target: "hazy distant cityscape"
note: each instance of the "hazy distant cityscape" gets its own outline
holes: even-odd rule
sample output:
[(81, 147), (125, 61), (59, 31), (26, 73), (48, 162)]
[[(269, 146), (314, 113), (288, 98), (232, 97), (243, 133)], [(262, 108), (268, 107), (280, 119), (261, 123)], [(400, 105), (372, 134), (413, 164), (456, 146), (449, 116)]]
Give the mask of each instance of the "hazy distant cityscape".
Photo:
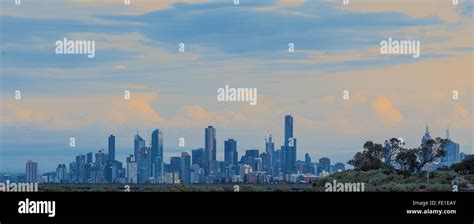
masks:
[[(310, 183), (316, 179), (346, 170), (345, 163), (340, 162), (332, 164), (330, 158), (322, 157), (316, 163), (307, 152), (303, 161), (297, 159), (297, 139), (293, 134), (293, 116), (287, 114), (284, 118), (284, 132), (285, 142), (278, 150), (270, 133), (265, 140), (265, 148), (263, 152), (258, 149), (248, 149), (240, 157), (237, 148), (237, 140), (233, 139), (224, 140), (224, 161), (216, 160), (217, 142), (216, 135), (217, 129), (211, 125), (204, 129), (204, 148), (198, 148), (188, 152), (182, 152), (180, 157), (171, 157), (168, 162), (164, 161), (163, 132), (159, 129), (155, 129), (151, 135), (151, 144), (147, 145), (145, 139), (137, 133), (134, 138), (134, 151), (126, 159), (125, 164), (115, 158), (115, 135), (108, 136), (108, 151), (100, 150), (96, 153), (89, 152), (85, 155), (78, 155), (69, 165), (59, 163), (55, 171), (38, 174), (38, 163), (32, 160), (26, 161), (26, 169), (24, 174), (12, 174), (4, 173), (0, 175), (0, 182), (57, 183), (94, 183), (98, 184), (111, 183), (150, 184), (207, 184), (236, 183), (257, 184), (280, 183)], [(449, 129), (445, 129), (447, 142), (444, 148), (446, 155), (438, 163), (431, 165), (428, 169), (432, 170), (445, 166), (449, 166), (464, 160), (466, 154), (459, 152), (459, 144), (451, 140), (449, 134)], [(431, 138), (428, 124), (421, 140), (422, 144)]]

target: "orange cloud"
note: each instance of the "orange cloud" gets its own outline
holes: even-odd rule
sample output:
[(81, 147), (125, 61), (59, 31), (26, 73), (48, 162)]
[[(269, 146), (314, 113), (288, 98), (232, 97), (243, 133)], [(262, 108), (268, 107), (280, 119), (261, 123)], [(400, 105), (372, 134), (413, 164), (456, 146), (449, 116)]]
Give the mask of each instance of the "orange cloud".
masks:
[(386, 124), (393, 124), (401, 122), (403, 118), (400, 112), (393, 104), (390, 100), (382, 96), (378, 96), (374, 102), (373, 106), (375, 110), (376, 116), (378, 120), (379, 121)]
[(442, 1), (430, 0), (386, 0), (382, 1), (376, 0), (349, 0), (349, 5), (343, 5), (341, 2), (332, 0), (325, 0), (328, 2), (339, 4), (341, 8), (356, 12), (399, 12), (415, 18), (422, 18), (435, 15), (444, 20), (452, 22), (460, 20), (459, 8), (464, 2), (463, 0), (459, 0), (459, 5), (453, 5), (451, 0)]

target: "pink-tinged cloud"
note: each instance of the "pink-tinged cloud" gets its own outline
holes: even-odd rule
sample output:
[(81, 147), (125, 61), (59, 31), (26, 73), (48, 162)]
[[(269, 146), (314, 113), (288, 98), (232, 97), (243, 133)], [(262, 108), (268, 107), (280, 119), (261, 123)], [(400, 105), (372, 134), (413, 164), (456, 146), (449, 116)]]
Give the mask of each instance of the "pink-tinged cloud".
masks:
[(381, 123), (390, 125), (398, 123), (402, 121), (403, 119), (402, 115), (400, 112), (390, 100), (385, 97), (381, 96), (380, 96), (375, 99), (375, 100), (373, 104), (373, 108), (374, 108), (377, 119), (377, 121)]

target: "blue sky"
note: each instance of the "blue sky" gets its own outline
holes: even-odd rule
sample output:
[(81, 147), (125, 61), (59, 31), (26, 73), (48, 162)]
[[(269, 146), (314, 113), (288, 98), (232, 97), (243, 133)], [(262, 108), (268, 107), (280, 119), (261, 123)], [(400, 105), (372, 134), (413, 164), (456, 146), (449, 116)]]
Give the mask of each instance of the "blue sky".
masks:
[[(149, 142), (150, 131), (158, 127), (164, 131), (165, 149), (169, 156), (203, 146), (204, 128), (213, 124), (217, 129), (219, 158), (222, 157), (224, 139), (237, 139), (239, 152), (252, 148), (263, 150), (265, 136), (269, 130), (276, 140), (276, 145), (282, 144), (284, 114), (292, 114), (295, 118), (295, 134), (298, 139), (298, 158), (303, 159), (304, 153), (309, 153), (315, 161), (321, 157), (329, 157), (335, 162), (347, 162), (367, 139), (381, 142), (391, 137), (403, 137), (412, 148), (418, 145), (426, 123), (432, 127), (434, 136), (443, 136), (445, 127), (450, 126), (453, 139), (461, 144), (462, 151), (473, 152), (473, 70), (472, 66), (473, 26), (472, 1), (461, 1), (456, 7), (448, 2), (388, 0), (386, 4), (368, 0), (342, 5), (342, 1), (320, 0), (242, 1), (237, 7), (230, 1), (132, 1), (132, 5), (124, 6), (118, 1), (106, 0), (98, 2), (85, 0), (53, 1), (23, 1), (19, 7), (11, 1), (1, 1), (0, 20), (1, 75), (2, 125), (0, 136), (0, 171), (23, 171), (25, 162), (30, 159), (39, 161), (41, 171), (52, 170), (59, 163), (68, 163), (77, 155), (105, 148), (108, 134), (116, 134), (119, 160), (132, 152), (133, 135), (138, 131)], [(418, 40), (422, 43), (422, 56), (418, 59), (403, 55), (380, 55), (379, 42), (388, 38)], [(250, 106), (245, 103), (216, 102), (216, 90), (226, 85), (258, 89), (258, 106)], [(95, 40), (97, 57), (90, 59), (83, 55), (56, 55), (54, 42), (66, 38), (76, 40)], [(70, 137), (77, 137), (77, 148), (68, 148), (67, 142)], [(132, 91), (131, 102), (123, 102), (123, 90)], [(22, 100), (17, 101), (12, 98), (16, 89), (22, 90)], [(351, 98), (347, 101), (342, 100), (342, 90), (350, 90)], [(454, 102), (450, 96), (453, 90), (459, 90), (461, 97)], [(178, 53), (178, 43), (186, 43), (186, 53)], [(178, 148), (179, 137), (186, 138), (186, 147)], [(289, 53), (287, 49), (290, 42), (295, 44), (295, 52)]]

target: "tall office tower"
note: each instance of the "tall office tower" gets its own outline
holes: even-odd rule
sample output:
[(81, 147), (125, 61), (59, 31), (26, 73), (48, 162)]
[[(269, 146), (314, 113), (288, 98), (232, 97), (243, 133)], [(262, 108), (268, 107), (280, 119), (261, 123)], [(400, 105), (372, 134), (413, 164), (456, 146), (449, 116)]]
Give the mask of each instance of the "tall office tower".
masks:
[(426, 125), (424, 137), (423, 135), (421, 142), (422, 145), (426, 143), (425, 142), (429, 140), (430, 139), (431, 139), (430, 133), (428, 125)]
[(237, 165), (238, 157), (237, 146), (237, 142), (233, 139), (228, 139), (228, 140), (224, 142), (224, 146), (225, 156), (224, 161), (228, 163), (226, 164), (233, 166), (233, 165)]
[(138, 165), (135, 159), (134, 155), (130, 155), (126, 160), (127, 160), (127, 176), (126, 174), (127, 181), (125, 182), (130, 183), (138, 183)]
[(449, 129), (446, 129), (446, 143), (443, 148), (443, 149), (446, 153), (446, 155), (445, 156), (441, 158), (441, 164), (445, 166), (450, 166), (455, 163), (459, 163), (461, 161), (460, 159), (460, 155), (459, 151), (460, 145), (457, 143), (451, 140), (449, 136)]
[(170, 160), (170, 171), (173, 172), (178, 172), (179, 174), (181, 167), (181, 157), (171, 157)]
[(86, 182), (87, 177), (85, 163), (86, 162), (85, 157), (84, 155), (78, 155), (77, 157), (76, 155), (76, 159), (75, 163), (77, 168), (76, 167), (77, 173), (77, 182), (82, 183)]
[(192, 165), (199, 165), (199, 168), (203, 168), (204, 166), (203, 164), (204, 150), (203, 148), (199, 148), (199, 149), (192, 150)]
[(251, 150), (246, 150), (243, 159), (244, 160), (243, 163), (251, 166), (254, 171), (255, 169), (255, 158), (260, 158), (259, 150), (257, 149), (249, 149)]
[(273, 176), (274, 174), (275, 167), (275, 163), (277, 160), (275, 157), (275, 151), (273, 139), (271, 134), (269, 134), (268, 138), (265, 139), (265, 143), (266, 153), (268, 165), (267, 173)]
[(164, 183), (164, 164), (163, 157), (157, 156), (153, 164), (154, 170), (154, 177), (157, 183)]
[(180, 177), (183, 183), (188, 184), (190, 183), (190, 178), (191, 160), (191, 156), (186, 152), (182, 152), (181, 157), (181, 168)]
[(142, 138), (137, 134), (136, 134), (134, 138), (134, 155), (137, 160), (138, 160), (138, 155), (141, 149), (145, 147), (145, 140)]
[(38, 166), (37, 162), (33, 162), (30, 160), (28, 160), (26, 164), (26, 182), (31, 183), (35, 183), (37, 182), (38, 170)]
[(216, 160), (216, 129), (212, 126), (208, 126), (205, 130), (205, 150), (204, 163), (207, 176), (210, 173), (211, 169), (211, 163)]
[(93, 163), (93, 154), (94, 153), (90, 152), (86, 154), (86, 163), (89, 164)]
[(149, 147), (144, 147), (139, 151), (137, 159), (138, 169), (138, 183), (147, 183), (152, 175), (151, 174), (151, 148)]
[(115, 137), (114, 135), (110, 135), (108, 138), (108, 161), (115, 161)]
[(156, 158), (157, 157), (162, 157), (163, 159), (163, 134), (161, 130), (160, 129), (156, 129), (152, 132), (151, 139), (151, 157), (154, 161)]
[(296, 170), (296, 149), (297, 147), (296, 140), (293, 135), (293, 118), (290, 114), (285, 116), (284, 131), (284, 137), (285, 135), (284, 143), (284, 147), (282, 152), (282, 156), (284, 156), (283, 160), (282, 161), (282, 171), (285, 172), (295, 172)]
[(304, 173), (309, 174), (313, 173), (312, 170), (312, 164), (310, 155), (307, 152), (305, 155), (304, 170), (303, 168), (304, 172)]
[(59, 183), (63, 183), (67, 182), (67, 169), (65, 164), (59, 164), (57, 168), (56, 169), (56, 182)]

